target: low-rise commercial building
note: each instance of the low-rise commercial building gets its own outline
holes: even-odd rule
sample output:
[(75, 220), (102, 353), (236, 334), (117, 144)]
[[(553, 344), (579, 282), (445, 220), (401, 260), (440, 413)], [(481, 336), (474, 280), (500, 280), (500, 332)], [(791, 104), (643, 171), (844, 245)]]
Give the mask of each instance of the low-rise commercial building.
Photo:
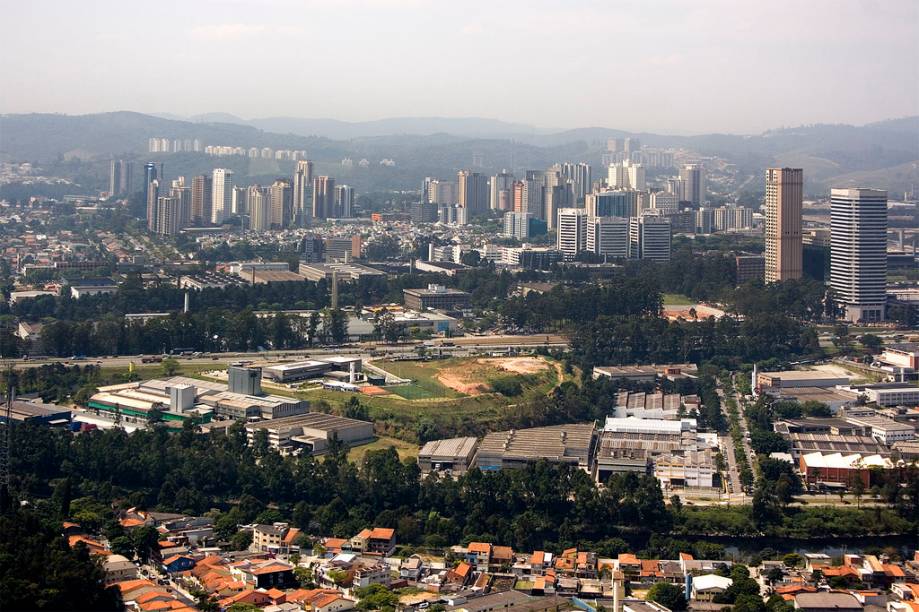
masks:
[(421, 449), (418, 456), (418, 464), (424, 477), (433, 472), (437, 472), (453, 476), (464, 474), (472, 466), (478, 443), (477, 439), (472, 437), (457, 438), (428, 441)]
[(590, 469), (596, 437), (596, 432), (594, 423), (551, 426), (488, 433), (481, 442), (476, 457), (476, 466), (483, 470), (497, 470), (511, 468), (519, 468), (543, 460), (568, 464), (586, 470)]
[(296, 453), (321, 454), (327, 451), (331, 442), (337, 440), (349, 446), (370, 441), (373, 437), (373, 423), (322, 413), (307, 413), (302, 415), (248, 424), (246, 428), (250, 444), (260, 430), (267, 433), (269, 445), (285, 454)]
[(464, 291), (448, 288), (441, 285), (431, 284), (425, 289), (404, 289), (404, 299), (406, 308), (418, 311), (423, 311), (429, 309), (445, 310), (449, 311), (465, 309), (469, 306), (470, 294)]

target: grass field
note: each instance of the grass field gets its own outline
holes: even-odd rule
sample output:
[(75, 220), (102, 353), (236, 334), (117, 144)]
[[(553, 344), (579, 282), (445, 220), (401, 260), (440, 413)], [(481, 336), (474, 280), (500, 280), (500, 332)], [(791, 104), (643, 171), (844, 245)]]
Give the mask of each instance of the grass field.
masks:
[(404, 395), (396, 390), (401, 387), (389, 387), (390, 391), (408, 399), (450, 398), (463, 397), (461, 394), (440, 383), (436, 378), (439, 373), (449, 365), (455, 365), (457, 360), (453, 359), (422, 362), (418, 361), (396, 361), (376, 362), (375, 365), (400, 378), (414, 380), (411, 386), (428, 393), (425, 395), (418, 393), (416, 397), (409, 397), (414, 392), (408, 391), (408, 395)]
[(662, 296), (663, 305), (666, 306), (670, 305), (671, 306), (692, 305), (697, 303), (697, 300), (694, 300), (682, 294), (672, 293), (663, 293)]
[(400, 385), (395, 385), (386, 387), (387, 391), (408, 400), (429, 399), (437, 396), (428, 389), (413, 383), (414, 384)]
[(395, 438), (385, 437), (380, 437), (368, 444), (352, 448), (348, 453), (348, 459), (353, 462), (360, 463), (368, 451), (379, 450), (391, 447), (395, 447), (400, 459), (413, 459), (417, 458), (419, 448), (415, 445)]

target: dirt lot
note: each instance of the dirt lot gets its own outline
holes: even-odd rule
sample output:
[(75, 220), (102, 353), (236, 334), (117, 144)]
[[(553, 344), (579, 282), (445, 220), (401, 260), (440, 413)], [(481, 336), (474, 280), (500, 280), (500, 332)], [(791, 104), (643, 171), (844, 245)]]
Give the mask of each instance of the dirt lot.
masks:
[(533, 357), (511, 357), (507, 358), (498, 358), (478, 359), (472, 362), (443, 369), (436, 377), (438, 382), (458, 392), (468, 395), (477, 395), (491, 391), (487, 381), (489, 377), (497, 372), (503, 372), (526, 375), (540, 373), (550, 368), (549, 364), (541, 359)]

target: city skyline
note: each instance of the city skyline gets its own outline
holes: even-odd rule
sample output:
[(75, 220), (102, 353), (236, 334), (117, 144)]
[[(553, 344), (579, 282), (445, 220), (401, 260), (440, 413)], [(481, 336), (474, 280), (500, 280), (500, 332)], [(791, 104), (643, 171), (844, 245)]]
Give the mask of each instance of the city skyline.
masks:
[[(23, 25), (5, 32), (0, 48), (9, 60), (0, 69), (8, 94), (0, 113), (59, 112), (78, 114), (122, 109), (185, 116), (222, 111), (244, 117), (329, 117), (346, 121), (363, 121), (389, 117), (491, 117), (551, 130), (602, 125), (638, 131), (757, 133), (770, 128), (818, 123), (863, 123), (919, 114), (919, 91), (913, 86), (919, 70), (919, 5), (913, 2), (788, 4), (738, 7), (721, 2), (604, 5), (585, 1), (560, 9), (548, 3), (438, 5), (414, 0), (355, 0), (339, 3), (276, 0), (270, 3), (241, 2), (182, 5), (167, 2), (157, 11), (139, 14), (130, 7), (105, 1), (93, 2), (94, 11), (68, 3), (53, 3), (58, 19), (46, 20), (47, 3), (9, 5), (7, 22)], [(576, 85), (523, 98), (512, 76), (535, 65)], [(236, 74), (245, 73), (254, 85), (283, 82), (287, 95), (271, 100), (236, 96)], [(288, 78), (306, 60), (321, 70), (328, 95), (316, 96), (309, 86), (312, 80)], [(193, 65), (208, 61), (215, 85), (201, 91)], [(157, 79), (133, 68), (140, 60), (140, 50), (156, 58)], [(67, 37), (61, 27), (87, 32), (77, 47), (50, 44)], [(796, 14), (778, 29), (760, 27), (790, 10)], [(676, 106), (653, 85), (671, 87), (681, 98)], [(610, 37), (624, 49), (637, 50), (624, 56), (609, 52)], [(859, 83), (843, 96), (836, 95), (843, 83)], [(106, 71), (86, 71), (85, 65), (106, 65)], [(110, 87), (112, 73), (119, 74), (119, 88)], [(623, 96), (622, 82), (633, 84)]]

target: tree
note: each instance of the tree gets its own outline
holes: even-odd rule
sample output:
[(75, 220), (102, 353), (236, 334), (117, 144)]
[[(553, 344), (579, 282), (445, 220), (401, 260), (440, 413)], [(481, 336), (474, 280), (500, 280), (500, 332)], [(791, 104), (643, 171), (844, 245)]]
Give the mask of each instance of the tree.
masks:
[(58, 531), (59, 523), (42, 521), (38, 514), (28, 509), (19, 509), (0, 516), (0, 610), (85, 610), (112, 611), (124, 609), (118, 587), (105, 587), (105, 574), (98, 559), (93, 558), (83, 543), (71, 548)]
[(239, 551), (248, 549), (252, 542), (253, 537), (251, 531), (244, 530), (240, 530), (230, 538), (230, 544), (233, 550)]
[(386, 587), (380, 584), (373, 584), (366, 587), (361, 587), (354, 590), (359, 599), (357, 608), (361, 610), (394, 610), (398, 600), (398, 596)]
[(863, 479), (861, 470), (856, 470), (852, 482), (851, 491), (857, 502), (857, 505), (860, 509), (860, 501), (865, 492), (865, 484)]
[(154, 551), (158, 550), (159, 534), (156, 529), (151, 526), (142, 526), (134, 529), (131, 534), (137, 556), (145, 563), (149, 561)]
[(783, 556), (783, 564), (787, 567), (791, 568), (795, 568), (803, 565), (804, 558), (800, 554), (796, 553), (789, 553)]
[(173, 376), (179, 371), (180, 365), (177, 359), (170, 357), (165, 357), (161, 363), (161, 369), (164, 376)]
[(648, 591), (647, 596), (648, 600), (658, 603), (668, 608), (674, 612), (678, 612), (686, 609), (686, 600), (684, 595), (683, 588), (677, 585), (665, 582), (655, 582)]

